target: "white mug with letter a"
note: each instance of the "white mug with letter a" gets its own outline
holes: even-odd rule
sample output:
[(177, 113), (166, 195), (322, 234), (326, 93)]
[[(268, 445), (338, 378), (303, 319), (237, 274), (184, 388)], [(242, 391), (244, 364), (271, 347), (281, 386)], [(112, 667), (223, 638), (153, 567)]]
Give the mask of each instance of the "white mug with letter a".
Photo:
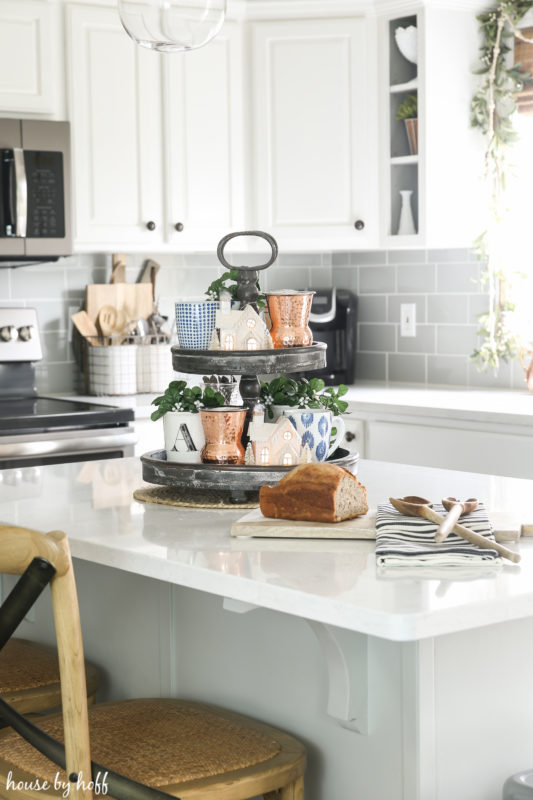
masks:
[(187, 463), (201, 463), (201, 452), (205, 444), (205, 436), (199, 413), (170, 411), (163, 416), (163, 422), (165, 442), (165, 448), (168, 461)]
[[(331, 411), (324, 409), (307, 409), (291, 408), (283, 411), (283, 415), (289, 419), (302, 438), (302, 447), (308, 444), (313, 462), (324, 461), (337, 449), (344, 437), (345, 429), (344, 422), (341, 417), (333, 416)], [(336, 434), (332, 437), (332, 427), (336, 427)]]

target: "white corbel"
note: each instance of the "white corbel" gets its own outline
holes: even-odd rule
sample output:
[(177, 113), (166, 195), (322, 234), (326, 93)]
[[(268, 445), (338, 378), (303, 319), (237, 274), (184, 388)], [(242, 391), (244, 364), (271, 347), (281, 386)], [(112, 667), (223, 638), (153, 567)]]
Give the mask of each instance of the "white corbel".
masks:
[(317, 639), (325, 657), (328, 674), (328, 690), (327, 713), (338, 721), (341, 726), (364, 735), (368, 735), (368, 637), (364, 634), (349, 631), (311, 620), (307, 620)]

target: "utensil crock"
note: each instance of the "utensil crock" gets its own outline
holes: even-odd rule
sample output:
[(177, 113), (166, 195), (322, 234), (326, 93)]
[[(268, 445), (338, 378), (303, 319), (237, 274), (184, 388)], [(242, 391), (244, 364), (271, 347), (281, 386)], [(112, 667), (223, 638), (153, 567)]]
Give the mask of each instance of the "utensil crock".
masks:
[(266, 293), (269, 314), (272, 322), (271, 336), (275, 349), (278, 349), (311, 345), (313, 340), (311, 331), (308, 324), (314, 291), (305, 291), (279, 290), (279, 291)]
[(244, 449), (241, 443), (241, 438), (246, 417), (246, 408), (226, 406), (213, 409), (199, 411), (204, 431), (206, 442), (201, 454), (203, 463), (220, 464), (244, 464)]

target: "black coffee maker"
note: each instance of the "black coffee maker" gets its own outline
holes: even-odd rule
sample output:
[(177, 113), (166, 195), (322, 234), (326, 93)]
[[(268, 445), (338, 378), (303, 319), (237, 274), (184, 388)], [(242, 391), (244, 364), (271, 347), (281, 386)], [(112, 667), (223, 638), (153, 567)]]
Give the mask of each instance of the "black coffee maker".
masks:
[(356, 326), (357, 297), (350, 290), (332, 288), (315, 290), (309, 321), (309, 325), (313, 333), (313, 340), (327, 342), (327, 362), (326, 367), (318, 371), (306, 373), (305, 377), (321, 377), (327, 385), (352, 384), (355, 378)]

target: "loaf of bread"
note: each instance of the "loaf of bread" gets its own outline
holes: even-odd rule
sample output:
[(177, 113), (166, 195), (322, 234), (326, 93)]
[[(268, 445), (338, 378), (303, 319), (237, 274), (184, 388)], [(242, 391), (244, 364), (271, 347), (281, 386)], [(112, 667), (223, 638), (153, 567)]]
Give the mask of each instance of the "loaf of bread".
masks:
[(292, 470), (274, 486), (265, 486), (260, 489), (259, 497), (261, 513), (266, 517), (284, 519), (323, 522), (337, 522), (368, 513), (366, 489), (351, 472), (339, 466), (325, 463), (309, 463), (297, 466)]

